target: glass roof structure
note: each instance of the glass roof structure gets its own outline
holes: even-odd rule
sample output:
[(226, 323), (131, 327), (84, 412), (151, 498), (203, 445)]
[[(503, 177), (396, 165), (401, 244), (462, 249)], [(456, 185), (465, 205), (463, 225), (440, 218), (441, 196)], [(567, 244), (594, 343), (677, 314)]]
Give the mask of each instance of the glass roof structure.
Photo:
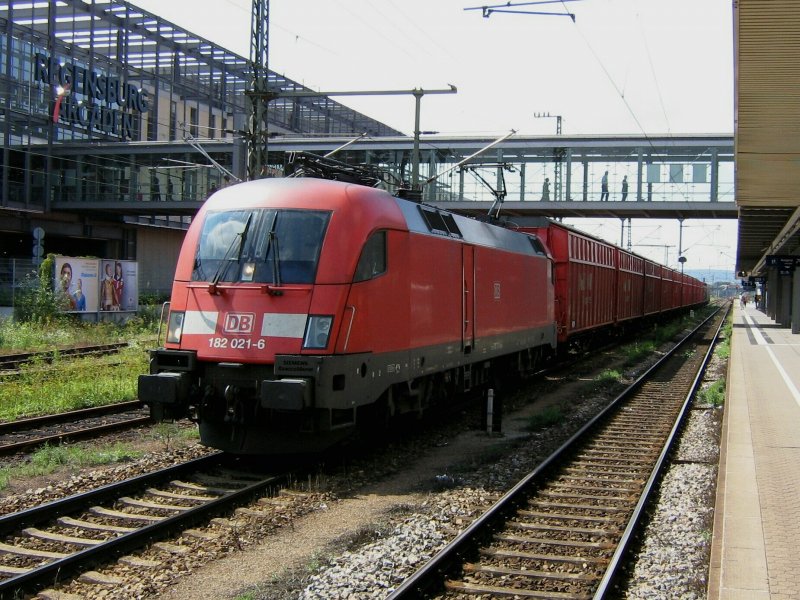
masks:
[[(81, 65), (89, 70), (116, 76), (141, 86), (174, 86), (182, 99), (193, 98), (221, 107), (230, 113), (245, 113), (244, 101), (251, 77), (247, 59), (123, 0), (58, 0), (54, 1), (13, 1), (0, 3), (0, 32), (8, 49), (12, 38), (29, 40), (35, 47), (45, 49), (62, 63)], [(269, 130), (330, 135), (368, 132), (371, 136), (398, 135), (398, 131), (326, 97), (274, 99), (269, 106)], [(311, 91), (301, 85), (275, 72), (269, 72), (268, 89), (275, 92)]]

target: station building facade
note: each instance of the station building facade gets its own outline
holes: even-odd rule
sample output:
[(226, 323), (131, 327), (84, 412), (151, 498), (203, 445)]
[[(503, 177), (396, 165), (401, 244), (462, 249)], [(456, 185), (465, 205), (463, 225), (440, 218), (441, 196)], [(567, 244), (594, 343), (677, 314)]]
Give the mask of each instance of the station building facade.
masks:
[[(45, 232), (40, 244), (47, 253), (139, 260), (141, 291), (169, 291), (169, 276), (163, 266), (166, 257), (175, 256), (191, 217), (176, 208), (176, 203), (201, 200), (231, 181), (226, 172), (242, 173), (244, 163), (242, 133), (245, 123), (245, 94), (251, 77), (247, 60), (123, 0), (62, 0), (58, 2), (9, 0), (0, 5), (0, 131), (3, 159), (0, 168), (0, 287), (11, 260), (35, 259), (33, 231)], [(306, 134), (315, 136), (400, 135), (397, 131), (326, 97), (272, 99), (267, 114), (269, 134)], [(130, 202), (130, 212), (65, 210), (101, 200)], [(276, 92), (308, 90), (298, 83), (271, 71), (268, 86)]]

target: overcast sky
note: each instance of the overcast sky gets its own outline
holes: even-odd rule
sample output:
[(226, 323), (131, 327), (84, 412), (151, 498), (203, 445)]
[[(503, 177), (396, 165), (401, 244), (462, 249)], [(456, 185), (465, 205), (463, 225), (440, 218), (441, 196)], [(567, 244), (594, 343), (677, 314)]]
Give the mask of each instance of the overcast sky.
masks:
[[(458, 87), (458, 94), (425, 96), (422, 100), (421, 129), (455, 135), (480, 133), (498, 136), (513, 128), (522, 134), (547, 135), (555, 132), (554, 120), (533, 118), (537, 111), (562, 116), (564, 134), (638, 134), (733, 133), (733, 45), (731, 0), (579, 0), (525, 7), (518, 10), (574, 13), (576, 17), (495, 14), (483, 19), (480, 10), (464, 11), (482, 4), (471, 0), (270, 0), (270, 68), (313, 89), (325, 91), (447, 88), (449, 83)], [(249, 56), (250, 0), (133, 0), (133, 3), (243, 56)], [(683, 232), (688, 268), (733, 268), (737, 229), (734, 221), (688, 221)], [(341, 102), (408, 134), (412, 133), (414, 114), (413, 97), (336, 98)], [(673, 267), (677, 259), (676, 222), (634, 221), (633, 243), (674, 245)], [(619, 222), (585, 221), (583, 227), (619, 243)], [(665, 249), (643, 246), (635, 250), (663, 261)], [(703, 250), (692, 256), (690, 246)]]

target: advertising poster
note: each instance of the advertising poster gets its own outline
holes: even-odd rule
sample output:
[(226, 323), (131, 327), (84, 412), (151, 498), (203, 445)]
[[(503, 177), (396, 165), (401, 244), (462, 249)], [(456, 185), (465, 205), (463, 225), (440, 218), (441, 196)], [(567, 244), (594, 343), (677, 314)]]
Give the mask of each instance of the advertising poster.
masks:
[(138, 263), (134, 261), (119, 261), (122, 263), (124, 282), (124, 292), (122, 299), (121, 309), (129, 311), (137, 311), (139, 303), (138, 290)]
[(99, 311), (136, 311), (138, 307), (138, 266), (135, 261), (115, 260), (102, 260), (99, 288)]
[(95, 259), (80, 258), (59, 256), (55, 258), (55, 276), (54, 289), (60, 292), (65, 298), (66, 312), (96, 312), (98, 308), (98, 295), (99, 291), (98, 276), (99, 262)]

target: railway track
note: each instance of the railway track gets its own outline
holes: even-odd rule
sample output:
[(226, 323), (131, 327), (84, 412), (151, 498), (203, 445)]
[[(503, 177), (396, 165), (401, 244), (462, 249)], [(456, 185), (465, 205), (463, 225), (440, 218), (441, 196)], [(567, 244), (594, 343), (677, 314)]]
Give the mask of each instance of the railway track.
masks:
[(29, 352), (0, 355), (0, 375), (12, 375), (17, 373), (20, 366), (37, 360), (44, 362), (51, 362), (57, 357), (76, 357), (99, 356), (116, 353), (121, 349), (129, 346), (128, 342), (113, 343), (76, 346), (37, 352)]
[(391, 594), (390, 600), (427, 597), (442, 593), (444, 597), (589, 599), (603, 597), (613, 580), (645, 506), (658, 478), (707, 362), (724, 318), (721, 310), (708, 319), (599, 414)]
[(284, 475), (254, 475), (251, 470), (237, 470), (236, 463), (218, 453), (36, 507), (32, 509), (0, 517), (0, 598), (15, 598), (66, 579), (97, 564), (129, 552), (209, 518), (284, 482)]
[(68, 440), (72, 441), (100, 436), (110, 432), (128, 429), (152, 423), (149, 412), (140, 401), (136, 400), (56, 414), (0, 423), (0, 456), (30, 450), (46, 444), (57, 444)]

